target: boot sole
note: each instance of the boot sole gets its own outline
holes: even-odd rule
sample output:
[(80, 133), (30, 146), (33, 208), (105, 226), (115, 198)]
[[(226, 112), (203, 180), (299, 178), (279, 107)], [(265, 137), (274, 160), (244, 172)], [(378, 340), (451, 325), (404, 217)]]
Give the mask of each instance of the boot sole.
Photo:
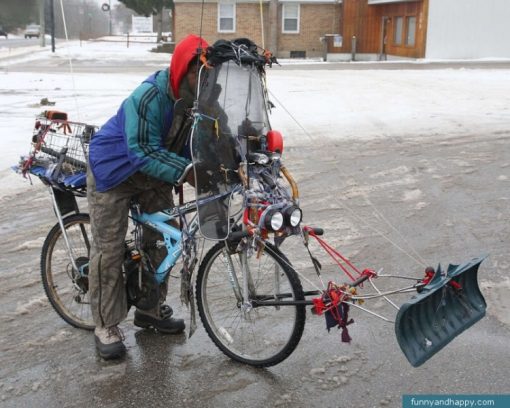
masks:
[(108, 352), (102, 351), (99, 344), (101, 344), (97, 337), (95, 337), (96, 346), (96, 350), (98, 351), (99, 356), (105, 360), (109, 360), (118, 359), (122, 358), (125, 354), (126, 353), (126, 349), (124, 345), (122, 343), (122, 346), (117, 350), (112, 351)]
[(125, 355), (125, 351), (120, 352), (116, 353), (109, 353), (107, 354), (102, 352), (98, 350), (99, 354), (99, 356), (105, 360), (113, 360), (122, 358)]
[(185, 331), (185, 327), (181, 328), (170, 329), (160, 328), (155, 324), (147, 321), (143, 321), (138, 319), (135, 317), (134, 322), (133, 322), (135, 326), (146, 329), (154, 329), (162, 333), (167, 334), (179, 334)]

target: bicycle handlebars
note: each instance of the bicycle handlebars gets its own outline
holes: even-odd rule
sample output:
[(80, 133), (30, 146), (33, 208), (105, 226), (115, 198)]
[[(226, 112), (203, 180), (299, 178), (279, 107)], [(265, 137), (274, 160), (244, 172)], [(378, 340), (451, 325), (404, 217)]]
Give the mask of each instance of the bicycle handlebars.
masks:
[(193, 167), (193, 163), (189, 163), (186, 167), (182, 174), (180, 178), (176, 181), (175, 186), (180, 186), (186, 181), (188, 174)]

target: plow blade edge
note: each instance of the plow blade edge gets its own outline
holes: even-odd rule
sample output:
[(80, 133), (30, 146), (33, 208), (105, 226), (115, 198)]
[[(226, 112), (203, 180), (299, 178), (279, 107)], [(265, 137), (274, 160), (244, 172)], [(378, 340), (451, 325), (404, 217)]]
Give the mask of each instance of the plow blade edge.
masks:
[(480, 257), (461, 265), (450, 265), (445, 273), (438, 267), (432, 279), (421, 291), (408, 302), (402, 305), (397, 315), (395, 326), (396, 337), (403, 352), (412, 366), (417, 367), (421, 365), (444, 347), (457, 336), (486, 315), (486, 304), (478, 285), (477, 275), (479, 266), (486, 257)]

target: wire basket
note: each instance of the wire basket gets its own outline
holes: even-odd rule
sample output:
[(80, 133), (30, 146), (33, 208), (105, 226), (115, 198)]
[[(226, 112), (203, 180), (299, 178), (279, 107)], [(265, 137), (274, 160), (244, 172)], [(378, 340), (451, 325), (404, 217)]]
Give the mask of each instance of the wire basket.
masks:
[(24, 175), (28, 173), (36, 175), (44, 181), (62, 189), (77, 192), (83, 192), (85, 187), (89, 142), (98, 127), (81, 123), (68, 121), (65, 113), (47, 112), (36, 118), (31, 144), (31, 154), (21, 163), (21, 169)]

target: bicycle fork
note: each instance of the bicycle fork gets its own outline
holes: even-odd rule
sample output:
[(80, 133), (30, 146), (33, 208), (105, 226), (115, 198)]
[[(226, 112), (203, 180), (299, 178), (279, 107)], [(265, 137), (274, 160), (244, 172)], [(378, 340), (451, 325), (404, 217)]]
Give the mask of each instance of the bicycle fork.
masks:
[[(253, 280), (253, 276), (248, 261), (249, 256), (246, 248), (239, 253), (242, 282), (242, 286), (239, 282), (232, 258), (232, 257), (227, 248), (226, 247), (222, 250), (226, 260), (228, 277), (231, 287), (237, 300), (237, 304), (246, 319), (249, 315), (249, 313), (254, 308), (253, 301), (257, 296), (255, 284)], [(279, 266), (275, 263), (273, 278), (273, 293), (264, 293), (264, 298), (272, 297), (275, 301), (279, 298), (280, 290), (280, 271)], [(274, 306), (278, 309), (279, 309), (279, 306)]]
[[(241, 267), (243, 279), (243, 301), (241, 305), (241, 310), (245, 316), (251, 311), (253, 307), (250, 298), (250, 294), (255, 294), (254, 286), (248, 264), (248, 257), (247, 252), (248, 251), (244, 250), (240, 253)], [(250, 288), (252, 289), (250, 292)]]
[(230, 253), (229, 254), (228, 250), (226, 246), (223, 250), (223, 254), (226, 260), (227, 264), (227, 269), (229, 281), (236, 297), (238, 304), (242, 304), (242, 297), (240, 288), (239, 284), (235, 270)]
[(252, 310), (252, 305), (250, 299), (250, 294), (254, 294), (255, 290), (248, 265), (247, 258), (247, 250), (242, 250), (239, 254), (241, 269), (242, 286), (240, 285), (232, 258), (226, 246), (223, 250), (223, 254), (226, 260), (227, 271), (230, 284), (237, 301), (237, 305), (245, 315)]

